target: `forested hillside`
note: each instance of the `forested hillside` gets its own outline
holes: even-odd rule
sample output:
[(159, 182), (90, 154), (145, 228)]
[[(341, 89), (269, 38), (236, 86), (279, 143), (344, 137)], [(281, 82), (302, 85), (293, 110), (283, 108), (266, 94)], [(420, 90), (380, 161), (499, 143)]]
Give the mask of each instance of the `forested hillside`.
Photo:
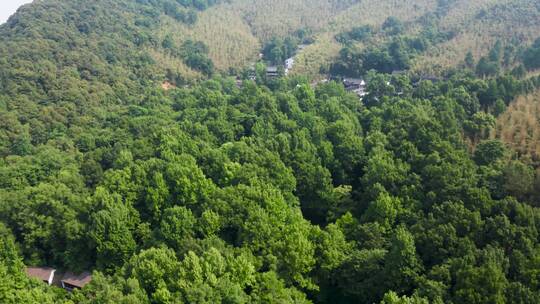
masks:
[[(43, 0), (22, 7), (0, 30), (0, 303), (316, 303), (420, 304), (435, 303), (540, 303), (540, 178), (538, 156), (538, 110), (539, 70), (538, 5), (533, 1), (478, 0), (467, 9), (466, 1), (395, 0), (321, 1)], [(243, 69), (258, 60), (258, 52), (273, 54), (299, 42), (313, 42), (299, 52), (293, 75), (269, 77), (260, 61), (252, 73)], [(25, 275), (27, 266), (53, 267), (59, 272), (93, 272), (90, 284), (70, 292)], [(338, 77), (362, 77), (366, 83), (364, 96), (347, 91), (341, 81), (313, 82), (312, 76), (331, 75)], [(468, 29), (479, 27), (494, 30), (462, 47)], [(495, 22), (508, 26), (506, 34), (495, 37)]]
[[(37, 3), (24, 9), (7, 25), (11, 27), (37, 17), (41, 20), (33, 23), (33, 28), (50, 42), (56, 39), (70, 40), (85, 39), (86, 34), (97, 39), (89, 46), (95, 55), (106, 51), (118, 53), (129, 51), (128, 46), (144, 46), (144, 51), (134, 55), (145, 56), (154, 70), (154, 79), (170, 77), (169, 81), (190, 81), (199, 77), (198, 66), (186, 65), (180, 53), (165, 48), (163, 44), (179, 49), (186, 40), (200, 41), (209, 47), (208, 57), (219, 71), (240, 70), (255, 62), (263, 44), (275, 37), (284, 38), (293, 36), (300, 31), (309, 35), (314, 43), (300, 52), (294, 70), (296, 74), (317, 77), (339, 56), (340, 45), (335, 37), (356, 27), (368, 25), (376, 28), (381, 26), (388, 17), (393, 17), (403, 23), (403, 34), (414, 35), (423, 30), (434, 30), (452, 34), (443, 41), (429, 47), (412, 62), (411, 69), (418, 74), (442, 74), (445, 69), (461, 65), (469, 51), (477, 60), (488, 53), (491, 47), (499, 40), (507, 44), (522, 46), (532, 43), (540, 29), (540, 8), (535, 0), (509, 1), (505, 0), (461, 1), (409, 0), (405, 1), (337, 0), (299, 1), (280, 0), (266, 1), (250, 0), (181, 2), (176, 0), (134, 1), (112, 1), (102, 0), (97, 3), (81, 1), (59, 1)], [(357, 46), (361, 48), (371, 45), (359, 42)], [(32, 33), (27, 33), (25, 38), (31, 38)], [(380, 42), (383, 36), (373, 42)]]
[[(507, 45), (513, 45), (517, 48), (529, 45), (537, 38), (540, 31), (540, 3), (534, 0), (485, 0), (479, 1), (457, 0), (439, 0), (375, 1), (365, 0), (336, 17), (333, 25), (317, 34), (315, 43), (299, 55), (300, 59), (295, 71), (301, 74), (318, 75), (322, 66), (327, 68), (339, 54), (341, 47), (335, 37), (341, 33), (363, 25), (368, 25), (377, 28), (382, 27), (387, 17), (396, 17), (403, 25), (401, 34), (413, 36), (424, 30), (432, 34), (437, 32), (450, 34), (443, 40), (430, 46), (411, 62), (411, 69), (415, 74), (434, 75), (442, 75), (448, 68), (461, 66), (470, 51), (476, 60), (488, 53), (498, 40)], [(361, 49), (375, 45), (386, 38), (379, 36), (377, 40), (356, 42), (356, 47)]]

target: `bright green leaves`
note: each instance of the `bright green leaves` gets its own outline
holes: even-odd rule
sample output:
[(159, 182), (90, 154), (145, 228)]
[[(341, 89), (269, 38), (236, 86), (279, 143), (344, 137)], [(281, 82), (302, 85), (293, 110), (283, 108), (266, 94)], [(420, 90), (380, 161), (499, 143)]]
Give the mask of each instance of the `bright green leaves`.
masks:
[[(364, 169), (365, 173), (362, 178), (362, 184), (366, 190), (373, 192), (376, 185), (378, 184), (391, 193), (397, 193), (406, 180), (410, 168), (408, 164), (403, 162), (399, 159), (394, 158), (391, 152), (384, 150), (384, 148), (375, 148), (370, 154), (370, 156)], [(377, 193), (370, 193), (370, 197), (374, 199), (373, 195)]]
[(221, 302), (228, 298), (234, 303), (246, 303), (246, 296), (241, 289), (253, 280), (254, 268), (245, 257), (241, 256), (235, 258), (223, 256), (218, 250), (212, 248), (199, 257), (193, 252), (188, 253), (180, 264), (179, 279), (179, 285), (184, 296), (188, 303), (210, 303), (213, 301)]
[[(72, 124), (87, 119), (104, 131), (76, 126), (72, 138), (58, 138), (32, 151), (30, 156), (11, 156), (0, 160), (0, 219), (13, 230), (28, 263), (45, 263), (78, 270), (99, 269), (112, 276), (96, 275), (94, 283), (70, 298), (77, 303), (308, 303), (308, 298), (321, 303), (416, 303), (475, 302), (531, 302), (538, 290), (538, 211), (530, 205), (521, 204), (510, 198), (497, 201), (508, 194), (533, 201), (535, 174), (529, 166), (517, 161), (507, 162), (505, 150), (497, 141), (480, 141), (473, 156), (465, 146), (466, 134), (484, 140), (493, 119), (478, 104), (481, 95), (482, 105), (503, 89), (478, 94), (493, 84), (462, 76), (436, 83), (422, 82), (414, 87), (406, 76), (394, 77), (371, 74), (370, 95), (362, 101), (334, 82), (312, 89), (304, 79), (281, 80), (272, 90), (246, 82), (242, 90), (235, 88), (233, 80), (220, 78), (184, 89), (176, 88), (166, 92), (151, 88), (134, 104), (100, 108), (96, 117), (74, 117)], [(13, 246), (0, 246), (0, 256), (13, 256)], [(497, 85), (513, 87), (512, 82), (501, 79)], [(0, 286), (14, 290), (26, 284)], [(473, 290), (479, 285), (489, 292)], [(0, 269), (5, 276), (11, 269)]]
[(429, 302), (428, 300), (420, 298), (415, 296), (411, 298), (406, 296), (402, 296), (402, 297), (398, 296), (395, 292), (391, 291), (385, 295), (381, 304), (428, 304)]
[(130, 278), (126, 279), (118, 277), (112, 278), (104, 275), (98, 272), (94, 272), (93, 274), (91, 283), (82, 290), (71, 293), (71, 299), (74, 303), (89, 304), (100, 304), (104, 303), (109, 304), (146, 304), (150, 303), (145, 290), (141, 288), (140, 283), (136, 279)]
[(478, 142), (481, 138), (485, 138), (489, 131), (494, 127), (496, 122), (494, 117), (491, 114), (483, 112), (476, 112), (471, 118), (471, 119), (466, 121), (464, 127), (473, 141), (474, 143)]
[(61, 302), (64, 294), (55, 290), (48, 289), (43, 283), (37, 280), (28, 278), (24, 271), (24, 265), (18, 254), (14, 238), (9, 230), (0, 222), (0, 275), (2, 279), (0, 281), (0, 302), (7, 304), (30, 303), (42, 303), (49, 304)]
[(130, 259), (126, 270), (129, 276), (137, 279), (140, 285), (150, 294), (163, 287), (174, 284), (178, 271), (179, 263), (173, 251), (168, 249), (153, 248), (142, 252)]
[(222, 220), (219, 214), (211, 210), (204, 210), (199, 220), (198, 230), (199, 234), (203, 237), (208, 237), (213, 236), (220, 231), (222, 224)]
[(384, 269), (385, 275), (389, 289), (401, 292), (410, 292), (414, 287), (420, 273), (423, 268), (421, 262), (417, 257), (415, 243), (413, 235), (403, 227), (398, 227), (395, 231), (391, 242), (390, 249), (386, 257), (386, 261)]
[(0, 223), (0, 265), (6, 267), (6, 271), (17, 272), (22, 271), (24, 266), (20, 257), (19, 256), (16, 245), (15, 240), (11, 232), (4, 224)]
[(395, 197), (391, 196), (383, 190), (378, 196), (376, 200), (371, 203), (366, 211), (363, 215), (362, 219), (366, 222), (376, 222), (389, 231), (393, 227), (397, 218), (402, 212), (402, 203), (400, 199)]
[(244, 291), (246, 287), (255, 283), (255, 268), (251, 263), (252, 257), (245, 254), (236, 255), (227, 250), (221, 251), (215, 248), (210, 248), (200, 254), (190, 251), (180, 260), (176, 256), (172, 250), (164, 248), (153, 248), (144, 251), (132, 258), (125, 268), (127, 276), (136, 279), (145, 289), (153, 303), (248, 303), (249, 296)]
[(469, 265), (459, 265), (462, 267), (456, 272), (455, 301), (457, 302), (476, 303), (506, 303), (504, 295), (505, 289), (507, 285), (507, 280), (501, 266), (492, 261), (484, 264), (477, 267)]
[(312, 269), (315, 263), (314, 253), (315, 249), (311, 239), (311, 227), (301, 216), (299, 210), (291, 210), (289, 203), (285, 201), (281, 193), (276, 189), (267, 185), (258, 185), (253, 187), (241, 186), (227, 189), (220, 195), (220, 199), (227, 203), (222, 205), (225, 209), (218, 211), (225, 221), (224, 226), (229, 227), (229, 231), (237, 232), (226, 237), (238, 242), (242, 246), (250, 249), (255, 255), (259, 257), (265, 268), (277, 271), (289, 284), (294, 283), (306, 288), (315, 288), (307, 275)]
[(139, 222), (138, 213), (131, 206), (124, 204), (120, 195), (116, 194), (112, 194), (101, 188), (98, 188), (94, 197), (94, 205), (100, 210), (92, 214), (89, 235), (95, 245), (97, 257), (97, 264), (100, 268), (111, 269), (121, 266), (134, 252), (136, 248), (136, 244), (133, 233)]
[(282, 280), (280, 280), (277, 274), (273, 272), (268, 272), (260, 274), (256, 278), (256, 284), (254, 284), (251, 294), (251, 303), (261, 303), (265, 304), (280, 303), (284, 303), (305, 304), (312, 303), (306, 297), (305, 293), (295, 288), (287, 288)]
[(159, 228), (161, 238), (172, 248), (179, 248), (183, 240), (193, 237), (194, 233), (194, 228), (197, 221), (190, 210), (184, 207), (178, 207), (167, 208), (164, 212)]
[(170, 191), (174, 202), (170, 203), (188, 206), (203, 202), (207, 199), (212, 189), (212, 183), (205, 177), (203, 172), (198, 167), (193, 157), (186, 155), (181, 155), (170, 160), (170, 162), (165, 169), (165, 176), (169, 183)]
[(35, 187), (28, 187), (21, 191), (15, 193), (7, 192), (0, 193), (4, 208), (9, 208), (10, 212), (3, 213), (2, 219), (7, 223), (18, 226), (16, 235), (24, 244), (24, 252), (28, 254), (27, 259), (33, 263), (50, 263), (54, 262), (69, 263), (74, 256), (66, 256), (55, 250), (70, 250), (80, 246), (76, 236), (71, 236), (67, 234), (76, 220), (77, 212), (83, 211), (80, 197), (63, 184), (40, 184)]
[(166, 181), (162, 173), (160, 172), (154, 172), (154, 173), (149, 182), (150, 184), (146, 189), (146, 194), (144, 200), (147, 206), (149, 213), (153, 215), (156, 219), (160, 217), (162, 212), (170, 203), (170, 191)]

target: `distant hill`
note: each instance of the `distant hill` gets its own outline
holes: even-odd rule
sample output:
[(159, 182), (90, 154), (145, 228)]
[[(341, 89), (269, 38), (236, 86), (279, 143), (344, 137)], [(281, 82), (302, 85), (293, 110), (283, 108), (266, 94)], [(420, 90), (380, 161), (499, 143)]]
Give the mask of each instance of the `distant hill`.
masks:
[(456, 34), (452, 39), (430, 50), (416, 62), (415, 69), (436, 73), (445, 68), (454, 66), (463, 62), (467, 52), (471, 51), (476, 59), (486, 55), (498, 40), (508, 43), (512, 43), (521, 46), (527, 46), (540, 36), (540, 2), (533, 0), (519, 0), (515, 1), (501, 0), (492, 0), (470, 1), (456, 0), (450, 1), (448, 12), (441, 20), (441, 29), (451, 31)]
[[(107, 104), (132, 104), (150, 87), (182, 86), (205, 78), (214, 71), (218, 73), (238, 72), (255, 63), (265, 44), (274, 37), (284, 38), (302, 32), (314, 42), (298, 52), (292, 74), (320, 78), (336, 60), (343, 45), (336, 40), (336, 36), (363, 25), (370, 25), (377, 33), (367, 42), (354, 42), (354, 48), (361, 49), (383, 45), (392, 39), (381, 28), (390, 17), (402, 24), (402, 35), (413, 37), (430, 31), (447, 35), (441, 42), (431, 43), (410, 60), (410, 68), (415, 74), (436, 75), (448, 68), (463, 66), (466, 55), (470, 51), (475, 62), (489, 53), (496, 41), (502, 41), (502, 49), (508, 44), (516, 46), (511, 56), (517, 57), (540, 34), (540, 4), (534, 0), (485, 0), (472, 2), (464, 0), (343, 0), (315, 0), (311, 1), (273, 0), (187, 1), (165, 0), (140, 1), (130, 0), (71, 1), (47, 0), (25, 5), (0, 28), (0, 105), (7, 109), (19, 110), (25, 113), (23, 121), (31, 121), (43, 115), (42, 111), (53, 105), (62, 108), (60, 118), (67, 115), (66, 108), (75, 113), (88, 113), (92, 107)], [(48, 137), (44, 135), (39, 142), (45, 142)], [(505, 68), (512, 68), (515, 63), (511, 62)]]
[[(152, 74), (151, 80), (158, 80), (176, 74), (187, 80), (200, 78), (199, 72), (188, 66), (179, 58), (163, 47), (163, 41), (168, 37), (177, 49), (188, 39), (204, 42), (208, 47), (210, 58), (218, 70), (226, 71), (230, 68), (243, 68), (255, 61), (260, 51), (262, 43), (275, 36), (283, 37), (305, 28), (315, 31), (326, 27), (331, 20), (354, 4), (357, 0), (341, 1), (246, 1), (240, 0), (221, 3), (214, 1), (202, 7), (187, 7), (171, 0), (147, 1), (122, 0), (118, 1), (105, 0), (97, 2), (52, 0), (25, 5), (5, 24), (0, 27), (0, 54), (9, 54), (14, 60), (9, 66), (27, 65), (26, 59), (35, 63), (44, 58), (55, 64), (52, 54), (63, 54), (56, 59), (77, 56), (87, 58), (86, 64), (98, 70), (106, 66), (114, 66), (112, 73), (131, 73), (142, 68), (130, 66), (129, 58), (144, 56), (150, 61), (145, 74)], [(76, 68), (84, 71), (85, 66)], [(40, 66), (48, 66), (44, 61)], [(27, 47), (34, 51), (29, 53)], [(28, 32), (27, 27), (34, 29)]]
[(340, 47), (335, 40), (335, 34), (362, 25), (381, 26), (387, 17), (393, 16), (405, 23), (405, 34), (412, 34), (416, 33), (428, 24), (432, 23), (440, 31), (453, 33), (451, 39), (443, 43), (431, 47), (423, 54), (414, 60), (412, 70), (417, 73), (430, 74), (439, 74), (448, 68), (462, 64), (466, 55), (470, 51), (477, 60), (488, 53), (497, 40), (523, 45), (528, 45), (537, 38), (540, 32), (540, 2), (532, 0), (508, 1), (504, 0), (491, 0), (471, 1), (463, 0), (435, 1), (431, 0), (399, 1), (373, 1), (365, 0), (350, 8), (337, 17), (330, 27), (318, 34), (316, 43), (305, 50), (300, 56), (299, 64), (296, 70), (299, 74), (308, 73), (314, 75), (318, 73), (320, 66), (329, 64), (338, 54)]
[[(30, 55), (12, 51), (17, 44), (31, 45), (34, 50), (46, 58), (52, 52), (67, 52), (76, 50), (84, 55), (95, 68), (119, 64), (108, 59), (105, 53), (117, 49), (124, 53), (123, 59), (146, 55), (151, 61), (152, 80), (175, 77), (187, 80), (200, 78), (201, 74), (162, 46), (162, 42), (168, 37), (178, 48), (188, 39), (200, 41), (208, 46), (208, 55), (218, 71), (240, 70), (255, 62), (263, 44), (274, 37), (287, 37), (300, 30), (308, 31), (316, 41), (299, 53), (295, 73), (316, 76), (336, 58), (341, 47), (335, 39), (336, 35), (357, 26), (368, 25), (379, 27), (388, 17), (393, 16), (405, 24), (405, 34), (414, 34), (423, 28), (427, 22), (434, 22), (439, 30), (453, 33), (453, 37), (445, 42), (431, 47), (414, 60), (412, 70), (419, 73), (438, 74), (445, 69), (462, 63), (467, 52), (471, 51), (476, 59), (486, 54), (497, 39), (528, 44), (534, 40), (540, 31), (540, 4), (534, 0), (509, 1), (505, 0), (484, 0), (471, 2), (464, 0), (386, 0), (382, 1), (366, 0), (329, 0), (301, 1), (279, 0), (270, 1), (254, 0), (208, 1), (198, 5), (181, 5), (177, 2), (168, 0), (150, 1), (100, 1), (98, 6), (95, 2), (50, 0), (25, 6), (6, 24), (1, 27), (3, 44), (0, 48), (0, 54), (10, 51), (14, 59)], [(35, 31), (23, 32), (20, 28), (30, 24)], [(72, 43), (68, 46), (58, 42), (64, 38)], [(129, 68), (122, 73), (131, 73), (133, 69)], [(16, 43), (11, 37), (18, 35)], [(124, 61), (123, 68), (130, 64)], [(129, 53), (135, 49), (137, 54)]]

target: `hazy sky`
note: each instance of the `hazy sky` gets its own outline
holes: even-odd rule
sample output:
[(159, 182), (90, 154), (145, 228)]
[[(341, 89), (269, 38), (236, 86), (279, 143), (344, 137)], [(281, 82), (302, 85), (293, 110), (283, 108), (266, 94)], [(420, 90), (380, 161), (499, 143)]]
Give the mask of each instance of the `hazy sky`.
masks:
[(32, 2), (32, 0), (0, 0), (0, 24), (5, 22), (6, 20), (7, 22), (8, 17), (12, 15), (21, 5)]

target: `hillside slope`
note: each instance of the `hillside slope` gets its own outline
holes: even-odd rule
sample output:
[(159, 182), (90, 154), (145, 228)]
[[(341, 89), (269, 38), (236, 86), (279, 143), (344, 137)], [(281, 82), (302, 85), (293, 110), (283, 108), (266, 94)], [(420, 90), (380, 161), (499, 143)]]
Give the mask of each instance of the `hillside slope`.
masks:
[[(208, 47), (210, 57), (218, 71), (240, 70), (255, 62), (263, 44), (273, 37), (287, 37), (300, 30), (306, 30), (316, 41), (299, 53), (294, 70), (295, 74), (318, 76), (321, 67), (328, 67), (337, 56), (341, 46), (334, 38), (337, 34), (362, 25), (380, 26), (389, 17), (395, 17), (406, 24), (405, 34), (414, 34), (424, 26), (425, 21), (435, 16), (438, 30), (453, 33), (451, 40), (432, 46), (415, 60), (412, 67), (414, 73), (439, 74), (446, 69), (463, 63), (466, 53), (471, 51), (476, 59), (487, 54), (497, 40), (525, 45), (533, 42), (540, 30), (540, 10), (538, 2), (533, 0), (485, 0), (472, 2), (463, 0), (441, 1), (429, 0), (385, 1), (357, 0), (338, 1), (334, 0), (298, 1), (283, 0), (261, 1), (235, 0), (219, 3), (196, 13), (195, 21), (185, 22), (162, 8), (161, 0), (154, 3), (160, 9), (153, 9), (149, 6), (126, 0), (120, 2), (100, 1), (107, 10), (94, 10), (94, 5), (81, 1), (63, 1), (53, 0), (34, 4), (21, 9), (20, 13), (3, 27), (3, 37), (9, 37), (9, 32), (15, 30), (18, 22), (28, 22), (28, 18), (44, 19), (73, 41), (95, 40), (91, 43), (71, 46), (78, 48), (91, 48), (88, 59), (99, 55), (105, 45), (125, 50), (136, 48), (140, 54), (126, 54), (120, 58), (148, 55), (156, 63), (152, 65), (152, 79), (179, 78), (186, 80), (200, 79), (200, 74), (187, 66), (183, 61), (162, 48), (162, 41), (170, 36), (178, 48), (187, 40), (203, 41)], [(32, 26), (40, 35), (27, 35), (27, 43), (34, 44), (42, 40), (54, 41), (55, 34), (43, 23)], [(94, 58), (93, 66), (110, 64), (104, 58)], [(82, 27), (93, 28), (95, 33), (81, 33)], [(64, 16), (69, 12), (69, 18), (57, 15), (62, 9)], [(35, 44), (32, 49), (47, 52)], [(49, 51), (59, 45), (49, 44)], [(123, 33), (139, 33), (140, 37)], [(91, 24), (101, 24), (94, 28)], [(114, 37), (107, 33), (115, 33)]]
[(441, 29), (454, 32), (454, 37), (448, 41), (435, 47), (419, 58), (414, 69), (427, 73), (436, 74), (441, 73), (445, 68), (454, 67), (463, 62), (467, 52), (471, 51), (473, 55), (477, 59), (488, 54), (498, 40), (506, 44), (513, 44), (521, 46), (529, 45), (540, 36), (540, 2), (533, 0), (520, 0), (516, 1), (504, 0), (484, 0), (482, 1), (454, 1), (446, 15), (441, 19)]
[(357, 26), (368, 25), (380, 27), (388, 17), (396, 17), (405, 22), (412, 22), (418, 18), (434, 10), (436, 5), (434, 0), (389, 0), (383, 1), (363, 0), (337, 16), (331, 23), (331, 25), (323, 29), (317, 34), (315, 43), (309, 46), (298, 55), (297, 65), (294, 70), (294, 73), (301, 74), (318, 75), (321, 67), (328, 67), (337, 56), (341, 46), (335, 39), (336, 35)]
[[(85, 58), (89, 58), (88, 64), (97, 67), (108, 65), (122, 66), (122, 73), (132, 73), (134, 67), (130, 67), (128, 62), (118, 62), (106, 57), (106, 52), (115, 52), (123, 61), (138, 56), (148, 56), (152, 61), (148, 66), (151, 70), (143, 74), (152, 74), (151, 80), (163, 79), (168, 71), (178, 75), (187, 80), (196, 79), (201, 76), (184, 64), (180, 59), (163, 49), (162, 42), (169, 35), (178, 47), (188, 39), (205, 42), (209, 49), (209, 56), (219, 71), (226, 71), (230, 68), (241, 69), (254, 62), (261, 49), (261, 43), (275, 36), (287, 36), (300, 29), (309, 29), (313, 31), (323, 28), (338, 14), (357, 2), (328, 0), (308, 1), (244, 1), (240, 0), (218, 3), (203, 10), (190, 10), (195, 16), (193, 20), (182, 20), (185, 8), (177, 3), (166, 0), (147, 2), (129, 0), (115, 1), (102, 0), (98, 2), (49, 0), (24, 6), (17, 14), (1, 27), (2, 46), (0, 52), (11, 55), (15, 59), (28, 59), (33, 56), (30, 61), (36, 62), (40, 56), (44, 58), (53, 58), (52, 53), (86, 52)], [(36, 54), (19, 53), (11, 46), (13, 34), (22, 32), (24, 27), (32, 22), (32, 30), (17, 38), (19, 43), (26, 43)], [(15, 60), (11, 66), (25, 63)], [(71, 45), (65, 45), (65, 41), (71, 41)], [(67, 53), (62, 57), (70, 57)]]
[(439, 75), (447, 69), (462, 65), (466, 55), (470, 51), (476, 59), (488, 54), (496, 41), (521, 45), (528, 45), (537, 38), (540, 31), (540, 5), (537, 1), (531, 0), (510, 1), (506, 0), (485, 0), (472, 2), (465, 0), (441, 1), (428, 0), (424, 1), (366, 1), (359, 3), (335, 18), (335, 22), (317, 35), (316, 43), (308, 48), (299, 55), (299, 64), (295, 70), (299, 74), (318, 75), (321, 66), (326, 67), (336, 58), (341, 47), (335, 40), (335, 36), (341, 32), (363, 25), (371, 25), (379, 28), (387, 17), (393, 16), (405, 23), (405, 34), (413, 34), (426, 26), (432, 26), (435, 22), (435, 28), (441, 32), (452, 33), (452, 37), (446, 42), (432, 46), (424, 53), (414, 60), (412, 68), (413, 73), (420, 74)]

